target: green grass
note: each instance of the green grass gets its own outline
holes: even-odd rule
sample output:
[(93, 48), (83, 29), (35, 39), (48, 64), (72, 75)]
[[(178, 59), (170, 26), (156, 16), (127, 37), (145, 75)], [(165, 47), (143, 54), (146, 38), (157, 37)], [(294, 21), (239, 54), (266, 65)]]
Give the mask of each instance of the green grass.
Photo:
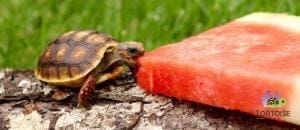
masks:
[(296, 15), (300, 15), (300, 2), (295, 0), (213, 0), (122, 0), (66, 0), (62, 1), (58, 0), (2, 0), (0, 3), (0, 68), (27, 68), (31, 69), (35, 67), (37, 58), (50, 41), (61, 34), (70, 30), (85, 29), (96, 29), (107, 33), (122, 41), (131, 40), (142, 41), (148, 51), (164, 44), (175, 42), (208, 29), (227, 22), (238, 17), (257, 11), (278, 12), (284, 12)]

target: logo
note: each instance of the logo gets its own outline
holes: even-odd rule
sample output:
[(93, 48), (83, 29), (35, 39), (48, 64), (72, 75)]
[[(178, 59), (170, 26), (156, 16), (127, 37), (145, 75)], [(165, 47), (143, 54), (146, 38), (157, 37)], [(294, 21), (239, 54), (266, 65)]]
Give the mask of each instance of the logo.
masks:
[(256, 110), (257, 116), (266, 117), (277, 118), (282, 117), (286, 117), (290, 116), (290, 111), (286, 110), (283, 109), (284, 106), (287, 105), (288, 102), (287, 101), (284, 97), (280, 96), (279, 92), (276, 92), (266, 91), (264, 95), (261, 98), (261, 102), (263, 107), (268, 109), (264, 110)]
[(267, 91), (263, 96), (261, 99), (262, 99), (262, 103), (265, 108), (273, 108), (284, 107), (282, 106), (286, 105), (286, 100), (282, 97), (280, 96), (278, 92), (276, 92), (273, 94), (269, 91)]

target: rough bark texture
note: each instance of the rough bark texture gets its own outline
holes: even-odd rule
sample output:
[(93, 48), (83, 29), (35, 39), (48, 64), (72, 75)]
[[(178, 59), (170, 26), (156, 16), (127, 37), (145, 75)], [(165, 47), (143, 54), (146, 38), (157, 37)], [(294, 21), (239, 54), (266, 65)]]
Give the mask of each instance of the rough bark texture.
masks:
[[(134, 78), (129, 74), (125, 74), (116, 80), (98, 85), (91, 100), (90, 108), (86, 109), (80, 109), (76, 107), (78, 90), (63, 88), (54, 88), (46, 84), (40, 82), (35, 79), (31, 71), (22, 71), (2, 70), (0, 73), (0, 129), (67, 129), (143, 129), (218, 129), (249, 129), (260, 128), (264, 129), (275, 128), (283, 129), (292, 128), (296, 129), (300, 127), (298, 126), (286, 123), (257, 118), (247, 114), (235, 111), (231, 111), (199, 104), (189, 102), (157, 95), (152, 95), (145, 92), (136, 86)], [(57, 90), (65, 92), (60, 94), (52, 95)], [(53, 97), (57, 99), (64, 99), (60, 101), (55, 101)]]

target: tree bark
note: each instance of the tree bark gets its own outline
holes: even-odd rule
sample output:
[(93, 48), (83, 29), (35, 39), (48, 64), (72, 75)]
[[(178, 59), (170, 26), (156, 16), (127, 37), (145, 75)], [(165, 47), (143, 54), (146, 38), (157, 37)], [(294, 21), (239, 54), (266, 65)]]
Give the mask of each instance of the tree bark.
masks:
[[(76, 108), (78, 89), (56, 88), (36, 80), (31, 71), (0, 70), (0, 129), (20, 129), (24, 130), (29, 129), (83, 129), (214, 129), (218, 128), (223, 129), (250, 129), (259, 128), (263, 129), (276, 128), (283, 129), (292, 128), (296, 129), (300, 127), (295, 125), (282, 122), (274, 121), (263, 119), (259, 119), (255, 117), (241, 112), (222, 109), (172, 98), (157, 95), (153, 95), (143, 91), (136, 85), (133, 76), (129, 73), (122, 75), (118, 79), (101, 84), (97, 86), (93, 96), (91, 98), (90, 107), (86, 109)], [(60, 99), (61, 101), (53, 100)]]

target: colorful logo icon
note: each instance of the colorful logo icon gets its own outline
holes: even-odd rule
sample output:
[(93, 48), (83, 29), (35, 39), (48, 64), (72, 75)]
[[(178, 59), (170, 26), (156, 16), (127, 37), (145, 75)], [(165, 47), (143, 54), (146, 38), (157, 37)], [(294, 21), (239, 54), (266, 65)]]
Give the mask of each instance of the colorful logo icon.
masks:
[(269, 108), (275, 108), (282, 107), (287, 103), (285, 99), (286, 98), (281, 97), (278, 92), (272, 93), (270, 92), (272, 91), (267, 91), (263, 96), (261, 100), (262, 100), (262, 103), (264, 107)]

